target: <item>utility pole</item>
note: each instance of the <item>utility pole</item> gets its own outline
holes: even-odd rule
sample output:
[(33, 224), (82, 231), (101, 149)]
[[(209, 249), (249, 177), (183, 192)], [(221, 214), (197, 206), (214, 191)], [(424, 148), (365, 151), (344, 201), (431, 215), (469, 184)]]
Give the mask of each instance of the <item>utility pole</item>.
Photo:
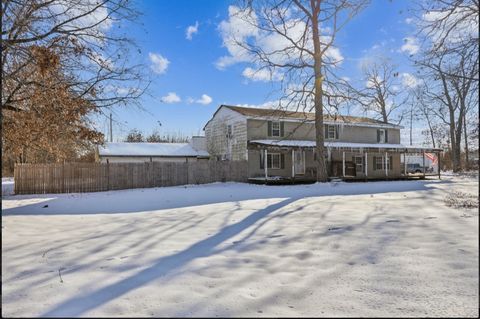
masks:
[(411, 106), (410, 115), (410, 146), (412, 146), (412, 130), (413, 114), (413, 105)]
[(110, 142), (113, 142), (113, 138), (112, 127), (112, 113), (110, 113)]

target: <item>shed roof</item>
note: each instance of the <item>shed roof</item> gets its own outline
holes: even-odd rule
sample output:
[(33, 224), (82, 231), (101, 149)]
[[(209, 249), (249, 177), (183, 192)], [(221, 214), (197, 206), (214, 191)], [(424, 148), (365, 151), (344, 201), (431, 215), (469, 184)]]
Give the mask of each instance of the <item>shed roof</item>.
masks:
[(113, 143), (107, 143), (103, 146), (99, 147), (99, 156), (153, 156), (176, 157), (203, 157), (208, 156), (208, 152), (194, 149), (189, 143), (135, 143), (119, 142)]

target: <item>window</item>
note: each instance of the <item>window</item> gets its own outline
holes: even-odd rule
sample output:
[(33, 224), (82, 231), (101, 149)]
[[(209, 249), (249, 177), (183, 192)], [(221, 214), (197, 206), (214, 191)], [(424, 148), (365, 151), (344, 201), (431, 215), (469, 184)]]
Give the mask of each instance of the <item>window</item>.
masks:
[(336, 126), (337, 125), (325, 125), (325, 138), (328, 139), (338, 139), (338, 130)]
[[(267, 168), (270, 169), (283, 169), (285, 160), (284, 158), (284, 154), (276, 153), (268, 153), (267, 156)], [(264, 150), (260, 151), (260, 169), (264, 169)]]
[(393, 157), (391, 156), (387, 157), (387, 160), (385, 164), (385, 157), (383, 156), (377, 156), (379, 157), (374, 157), (374, 169), (377, 170), (384, 170), (386, 166), (388, 170), (392, 170), (393, 169), (392, 165)]
[(383, 165), (384, 159), (383, 157), (375, 157), (375, 169), (377, 170), (381, 170), (383, 169)]
[(280, 169), (281, 165), (280, 154), (276, 153), (272, 153), (274, 154), (267, 154), (267, 167), (273, 169)]
[(377, 142), (380, 143), (388, 143), (388, 131), (384, 129), (378, 129), (377, 132)]
[(284, 136), (284, 122), (280, 121), (268, 121), (268, 136), (276, 137), (280, 137)]
[(280, 137), (280, 122), (272, 122), (272, 126), (271, 124), (272, 130), (271, 129), (272, 134), (271, 135), (276, 137)]
[(231, 138), (232, 136), (232, 131), (233, 133), (232, 126), (233, 125), (227, 125), (227, 138)]

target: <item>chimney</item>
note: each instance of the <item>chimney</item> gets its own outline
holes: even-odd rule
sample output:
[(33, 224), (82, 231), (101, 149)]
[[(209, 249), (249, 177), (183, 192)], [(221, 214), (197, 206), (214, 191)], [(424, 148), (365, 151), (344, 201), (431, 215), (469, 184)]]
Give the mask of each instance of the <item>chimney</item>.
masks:
[(192, 136), (192, 137), (189, 143), (195, 150), (200, 151), (206, 151), (206, 140), (205, 136)]

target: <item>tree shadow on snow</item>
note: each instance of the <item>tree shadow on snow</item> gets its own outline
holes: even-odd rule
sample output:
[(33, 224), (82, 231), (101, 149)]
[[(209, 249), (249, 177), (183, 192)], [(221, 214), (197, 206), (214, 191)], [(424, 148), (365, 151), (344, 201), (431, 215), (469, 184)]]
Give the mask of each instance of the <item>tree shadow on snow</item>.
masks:
[(21, 215), (68, 215), (101, 214), (135, 213), (167, 209), (188, 207), (247, 200), (275, 198), (326, 196), (337, 196), (358, 195), (431, 190), (436, 184), (451, 183), (447, 180), (421, 180), (417, 181), (399, 181), (356, 183), (334, 183), (303, 185), (270, 186), (239, 183), (218, 183), (201, 185), (113, 191), (93, 193), (29, 195), (20, 195), (9, 197), (3, 200), (45, 199), (38, 203), (28, 204), (11, 208), (2, 209), (2, 216)]
[(244, 231), (271, 213), (282, 208), (297, 200), (299, 198), (290, 198), (256, 211), (235, 224), (229, 225), (221, 229), (215, 234), (192, 245), (183, 251), (160, 258), (155, 261), (154, 265), (132, 276), (82, 296), (70, 298), (44, 314), (41, 315), (45, 317), (70, 316), (80, 316), (86, 312), (109, 302), (145, 284), (162, 277), (167, 277), (173, 271), (184, 266), (197, 258), (206, 257), (216, 253), (215, 248), (222, 243)]

